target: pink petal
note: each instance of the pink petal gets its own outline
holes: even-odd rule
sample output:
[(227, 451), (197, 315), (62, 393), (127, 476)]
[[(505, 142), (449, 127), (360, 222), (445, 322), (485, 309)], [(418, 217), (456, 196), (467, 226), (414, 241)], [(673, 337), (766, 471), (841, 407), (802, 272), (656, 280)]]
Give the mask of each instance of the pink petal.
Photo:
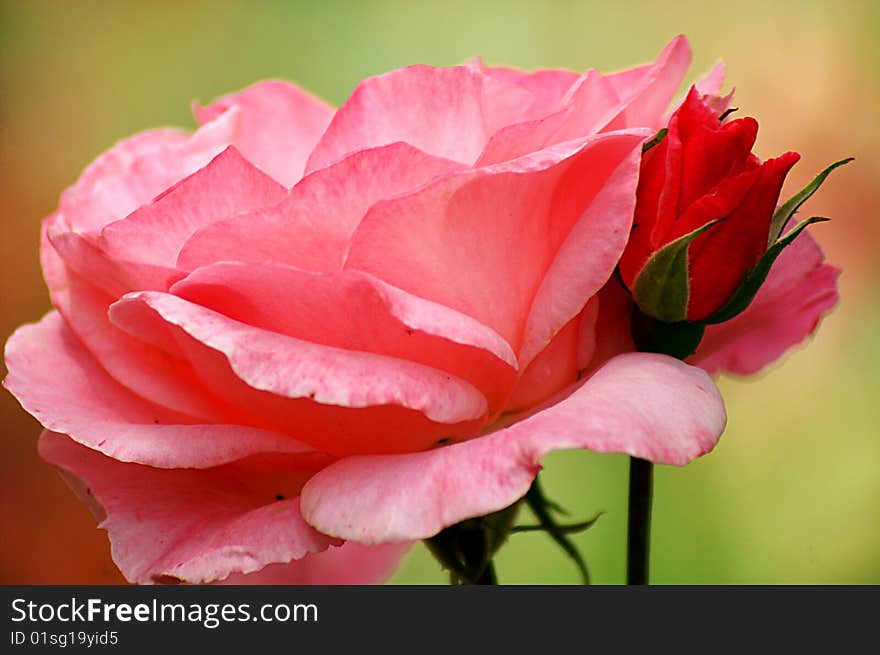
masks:
[(74, 186), (64, 192), (59, 206), (69, 214), (69, 219), (80, 230), (98, 229), (108, 222), (130, 212), (143, 202), (161, 191), (167, 177), (159, 171), (154, 171), (161, 179), (145, 179), (132, 175), (132, 168), (139, 159), (182, 147), (188, 137), (186, 131), (173, 129), (158, 129), (143, 132), (121, 141), (100, 156), (86, 168)]
[(761, 288), (752, 303), (742, 314), (725, 323), (709, 326), (699, 348), (690, 361), (713, 374), (724, 371), (745, 376), (757, 373), (813, 334), (824, 316), (828, 314), (839, 300), (836, 281), (840, 270), (824, 263), (824, 257), (819, 247), (809, 234), (801, 234), (776, 260), (765, 283)]
[[(709, 72), (699, 79), (694, 86), (704, 102), (711, 108), (715, 115), (720, 117), (730, 106), (734, 95), (734, 89), (724, 96), (720, 95), (726, 72), (726, 67), (722, 60), (718, 60)], [(680, 101), (676, 103), (663, 122), (668, 123), (669, 118), (683, 103), (687, 96), (687, 93)]]
[(169, 294), (146, 292), (129, 294), (111, 307), (110, 319), (129, 333), (166, 348), (174, 345), (192, 365), (206, 387), (231, 404), (254, 415), (280, 431), (287, 432), (325, 452), (341, 455), (357, 452), (397, 452), (427, 448), (438, 440), (471, 435), (480, 429), (487, 411), (487, 400), (478, 390), (463, 380), (424, 365), (370, 353), (344, 350), (309, 342), (247, 325)]
[[(553, 95), (558, 98), (555, 105), (543, 103), (541, 112), (530, 112), (530, 118), (502, 129), (491, 137), (479, 160), (481, 166), (512, 159), (566, 140), (592, 135), (600, 131), (636, 127), (658, 128), (662, 121), (662, 113), (681, 81), (690, 62), (690, 51), (685, 37), (678, 37), (666, 47), (653, 64), (605, 76), (592, 69), (577, 79), (553, 77)], [(502, 78), (519, 83), (536, 82), (529, 77), (500, 69)], [(567, 79), (568, 86), (564, 93), (557, 95), (563, 79)]]
[(612, 87), (619, 98), (631, 99), (637, 95), (638, 91), (644, 87), (644, 83), (646, 78), (655, 67), (655, 63), (649, 63), (611, 73), (605, 75), (606, 79)]
[[(594, 133), (605, 127), (612, 118), (626, 106), (620, 100), (613, 87), (606, 78), (595, 70), (590, 70), (582, 76), (580, 80), (574, 84), (562, 102), (569, 107), (570, 116), (565, 125), (554, 138), (559, 141), (571, 139)], [(628, 127), (641, 127), (634, 124)]]
[(29, 413), (36, 417), (47, 429), (67, 434), (76, 441), (118, 460), (165, 468), (210, 467), (257, 453), (268, 452), (300, 454), (306, 459), (315, 459), (311, 450), (287, 436), (241, 425), (201, 424), (196, 420), (151, 403), (133, 394), (114, 381), (103, 371), (71, 332), (57, 312), (51, 312), (39, 323), (22, 326), (12, 335), (6, 344), (5, 359), (9, 372), (3, 383)]
[(624, 108), (613, 89), (603, 76), (594, 69), (582, 76), (574, 83), (555, 109), (554, 113), (541, 116), (535, 120), (517, 123), (500, 130), (491, 137), (478, 161), (478, 165), (483, 166), (510, 160), (564, 141), (594, 135)]
[(330, 274), (311, 273), (280, 264), (246, 264), (227, 262), (199, 268), (171, 289), (175, 295), (244, 323), (299, 339), (342, 349), (369, 352), (419, 363), (450, 373), (471, 383), (487, 397), (491, 412), (499, 409), (516, 376), (516, 358), (509, 345), (493, 331), (471, 318), (441, 305), (413, 296), (364, 273), (349, 271)]
[(259, 208), (277, 204), (286, 196), (286, 190), (243, 158), (234, 147), (229, 147), (204, 167), (167, 190), (151, 203), (142, 207), (125, 218), (111, 223), (103, 228), (99, 242), (109, 258), (119, 261), (145, 263), (174, 268), (181, 246), (197, 230), (217, 220)]
[(118, 297), (131, 290), (142, 288), (165, 290), (184, 275), (175, 268), (147, 263), (127, 261), (119, 261), (109, 258), (99, 243), (99, 235), (74, 231), (65, 223), (63, 214), (54, 214), (44, 221), (45, 236), (53, 251), (63, 262), (66, 268), (79, 275), (110, 296)]
[(679, 35), (668, 44), (651, 66), (622, 72), (618, 77), (608, 76), (609, 81), (616, 89), (622, 101), (626, 102), (626, 107), (617, 118), (609, 124), (608, 129), (619, 129), (632, 126), (643, 126), (657, 129), (661, 126), (664, 112), (678, 89), (691, 62), (691, 50), (687, 40), (683, 35)]
[[(529, 308), (546, 273), (566, 237), (595, 200), (612, 174), (644, 138), (643, 130), (604, 134), (585, 140), (568, 142), (514, 161), (444, 178), (416, 193), (376, 205), (364, 218), (353, 238), (345, 268), (365, 271), (413, 294), (446, 305), (472, 317), (495, 330), (517, 350), (521, 344)], [(603, 244), (591, 243), (585, 253), (597, 248), (602, 252), (597, 267), (605, 278), (610, 273)], [(616, 216), (607, 230), (614, 232), (627, 229)], [(588, 295), (557, 327), (567, 322), (588, 299)], [(591, 264), (585, 278), (593, 276)]]
[(553, 138), (564, 129), (571, 116), (571, 107), (564, 107), (554, 112), (529, 121), (525, 121), (513, 124), (501, 129), (490, 138), (476, 163), (477, 166), (487, 166), (509, 161), (555, 144), (562, 140)]
[(634, 352), (636, 349), (631, 336), (630, 324), (634, 304), (628, 291), (620, 282), (617, 276), (613, 276), (594, 298), (598, 301), (598, 311), (592, 343), (586, 347), (592, 350), (592, 358), (589, 363), (588, 372), (596, 369), (610, 359), (620, 354)]
[(726, 74), (726, 67), (722, 60), (718, 60), (713, 66), (695, 85), (698, 93), (704, 96), (719, 96)]
[(578, 380), (579, 371), (587, 365), (592, 357), (592, 336), (599, 303), (591, 301), (586, 308), (560, 330), (544, 349), (537, 354), (519, 378), (505, 408), (505, 412), (519, 412), (534, 406)]
[(289, 196), (277, 206), (217, 222), (202, 228), (184, 246), (178, 258), (178, 265), (187, 270), (222, 260), (253, 262), (278, 261), (308, 270), (335, 272), (341, 268), (352, 234), (366, 212), (376, 202), (412, 191), (440, 176), (462, 168), (460, 164), (430, 156), (402, 142), (382, 147), (358, 152), (333, 165), (310, 174), (292, 189)]
[(554, 69), (537, 70), (532, 72), (525, 72), (517, 69), (504, 67), (485, 66), (481, 60), (475, 60), (468, 63), (469, 66), (501, 81), (516, 84), (528, 90), (531, 95), (531, 102), (525, 116), (544, 116), (556, 110), (563, 98), (572, 86), (581, 77), (578, 73), (566, 70)]
[(161, 350), (132, 337), (110, 323), (107, 315), (109, 307), (116, 299), (91, 285), (80, 276), (68, 270), (47, 238), (44, 227), (41, 254), (43, 272), (53, 304), (63, 316), (68, 326), (112, 378), (143, 398), (172, 410), (213, 422), (222, 421), (228, 417), (217, 400), (209, 396), (186, 363)]
[(178, 181), (202, 167), (228, 145), (237, 128), (238, 111), (229, 113), (219, 120), (204, 127), (191, 136), (180, 130), (151, 130), (122, 141), (101, 156), (86, 169), (75, 185), (64, 192), (61, 199), (59, 210), (67, 224), (79, 232), (100, 230), (104, 225), (127, 215)]
[[(140, 242), (128, 233), (120, 235), (132, 240), (128, 242), (123, 239), (115, 261), (104, 251), (105, 241), (100, 235), (101, 229), (131, 213), (185, 177), (203, 167), (222, 150), (235, 129), (238, 113), (236, 109), (200, 130), (187, 140), (182, 133), (171, 131), (148, 132), (121, 143), (103, 155), (87, 169), (78, 182), (63, 194), (59, 210), (46, 220), (46, 233), (56, 251), (70, 268), (111, 295), (119, 296), (133, 289), (166, 289), (181, 276), (170, 261), (140, 261), (137, 246)], [(161, 235), (153, 235), (152, 243), (175, 240)], [(116, 228), (110, 227), (111, 238)]]
[[(634, 147), (602, 186), (563, 242), (540, 284), (530, 310), (520, 360), (521, 367), (527, 365), (540, 349), (546, 346), (562, 327), (581, 311), (589, 298), (593, 297), (611, 276), (624, 249), (632, 224), (641, 152), (640, 148)], [(583, 184), (586, 174), (580, 180), (576, 178), (568, 180), (571, 185)]]
[(285, 563), (328, 548), (335, 541), (315, 531), (302, 520), (297, 492), (313, 470), (285, 455), (257, 456), (210, 469), (170, 470), (116, 461), (58, 434), (44, 431), (39, 443), (42, 457), (72, 475), (75, 489), (103, 518), (100, 526), (108, 531), (114, 560), (128, 580), (141, 583), (185, 581), (199, 583), (222, 579), (232, 573), (249, 573), (274, 563)]
[(333, 108), (296, 86), (285, 81), (263, 81), (236, 93), (223, 96), (204, 108), (195, 103), (193, 109), (199, 124), (209, 123), (233, 108), (240, 110), (239, 127), (232, 142), (247, 159), (285, 186), (291, 186), (302, 177), (306, 160), (329, 124), (334, 112)]
[(340, 546), (333, 546), (321, 552), (307, 555), (303, 558), (286, 564), (272, 564), (257, 572), (245, 575), (234, 574), (224, 580), (222, 584), (239, 585), (371, 585), (380, 584), (389, 578), (399, 566), (401, 559), (411, 547), (411, 543), (398, 543), (373, 546), (364, 546), (354, 542), (346, 542)]
[[(712, 110), (719, 117), (729, 106), (734, 94), (733, 90), (726, 96), (720, 96), (720, 91), (726, 75), (726, 67), (722, 60), (717, 60), (713, 67), (696, 82), (693, 86), (697, 94)], [(690, 88), (673, 105), (664, 118), (662, 124), (667, 124), (673, 115), (684, 103), (690, 92)]]
[(307, 172), (322, 168), (355, 151), (402, 141), (435, 156), (470, 164), (476, 160), (490, 135), (505, 125), (517, 121), (527, 110), (532, 95), (520, 86), (503, 82), (467, 67), (441, 68), (418, 65), (393, 71), (363, 80), (336, 114), (308, 161)]
[(539, 460), (549, 452), (561, 449), (585, 448), (601, 452), (624, 453), (662, 463), (681, 465), (712, 449), (727, 421), (721, 397), (710, 378), (703, 371), (662, 355), (637, 353), (615, 357), (560, 402), (513, 425), (474, 440), (421, 453), (346, 458), (317, 473), (303, 488), (300, 505), (307, 521), (321, 531), (369, 545), (431, 537), (445, 527), (471, 517), (484, 515), (508, 506), (525, 494), (540, 467)]

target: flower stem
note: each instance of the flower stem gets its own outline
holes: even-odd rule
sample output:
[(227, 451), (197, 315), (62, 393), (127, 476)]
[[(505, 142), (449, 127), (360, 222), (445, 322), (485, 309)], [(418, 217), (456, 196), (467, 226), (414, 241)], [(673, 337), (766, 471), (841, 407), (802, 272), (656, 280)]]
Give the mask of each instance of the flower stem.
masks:
[(653, 491), (653, 466), (651, 462), (631, 456), (630, 464), (627, 566), (627, 585), (648, 585), (650, 550), (650, 528)]
[(485, 566), (481, 574), (474, 584), (481, 585), (496, 585), (498, 584), (493, 561), (489, 560)]

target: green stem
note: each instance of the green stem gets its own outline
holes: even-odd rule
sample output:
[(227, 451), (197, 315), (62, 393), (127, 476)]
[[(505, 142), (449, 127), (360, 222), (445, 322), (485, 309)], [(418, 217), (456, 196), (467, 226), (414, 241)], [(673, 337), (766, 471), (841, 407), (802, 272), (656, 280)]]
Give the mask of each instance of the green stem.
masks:
[(498, 584), (493, 561), (489, 560), (485, 566), (482, 573), (474, 583), (478, 585), (496, 585)]
[(653, 492), (653, 463), (631, 456), (630, 461), (627, 567), (627, 585), (647, 585), (649, 578), (650, 540), (650, 527)]

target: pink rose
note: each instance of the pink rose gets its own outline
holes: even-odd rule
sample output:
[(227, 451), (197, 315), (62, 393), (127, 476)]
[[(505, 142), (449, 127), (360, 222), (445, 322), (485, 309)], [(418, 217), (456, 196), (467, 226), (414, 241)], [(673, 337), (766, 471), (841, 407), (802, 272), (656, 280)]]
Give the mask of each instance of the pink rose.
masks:
[[(611, 306), (596, 295), (611, 278), (630, 232), (642, 144), (655, 133), (690, 61), (688, 43), (677, 37), (652, 64), (610, 75), (549, 70), (527, 73), (475, 64), (453, 68), (414, 66), (365, 80), (338, 111), (285, 82), (265, 82), (195, 110), (201, 127), (195, 132), (152, 130), (119, 143), (89, 166), (44, 224), (41, 257), (54, 309), (41, 322), (19, 328), (6, 345), (7, 387), (46, 428), (39, 443), (42, 457), (61, 468), (109, 532), (115, 561), (131, 582), (222, 580), (273, 582), (376, 582), (388, 576), (409, 544), (464, 519), (501, 509), (525, 495), (545, 453), (570, 447), (624, 453), (662, 463), (682, 465), (713, 448), (726, 422), (721, 398), (705, 371), (664, 356), (629, 352), (611, 358), (620, 325), (602, 327)], [(742, 362), (720, 332), (708, 366), (735, 368)]]

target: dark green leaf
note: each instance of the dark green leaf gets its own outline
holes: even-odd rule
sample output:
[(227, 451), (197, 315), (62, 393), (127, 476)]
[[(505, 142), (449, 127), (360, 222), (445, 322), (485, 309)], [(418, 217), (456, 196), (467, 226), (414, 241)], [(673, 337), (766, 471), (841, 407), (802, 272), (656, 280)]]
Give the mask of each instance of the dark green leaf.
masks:
[(775, 211), (771, 223), (768, 239), (768, 247), (778, 240), (792, 215), (800, 208), (802, 204), (814, 194), (833, 170), (853, 160), (853, 156), (832, 164), (816, 176), (812, 181)]
[(667, 323), (683, 321), (686, 317), (689, 295), (688, 264), (688, 247), (694, 239), (719, 221), (715, 220), (671, 242), (653, 254), (639, 273), (632, 290), (634, 300), (643, 313)]
[(724, 306), (704, 322), (711, 325), (732, 319), (747, 308), (764, 282), (773, 264), (781, 252), (794, 241), (797, 236), (808, 226), (814, 223), (829, 221), (823, 217), (811, 217), (799, 223), (769, 248), (758, 263), (746, 276), (738, 288)]

